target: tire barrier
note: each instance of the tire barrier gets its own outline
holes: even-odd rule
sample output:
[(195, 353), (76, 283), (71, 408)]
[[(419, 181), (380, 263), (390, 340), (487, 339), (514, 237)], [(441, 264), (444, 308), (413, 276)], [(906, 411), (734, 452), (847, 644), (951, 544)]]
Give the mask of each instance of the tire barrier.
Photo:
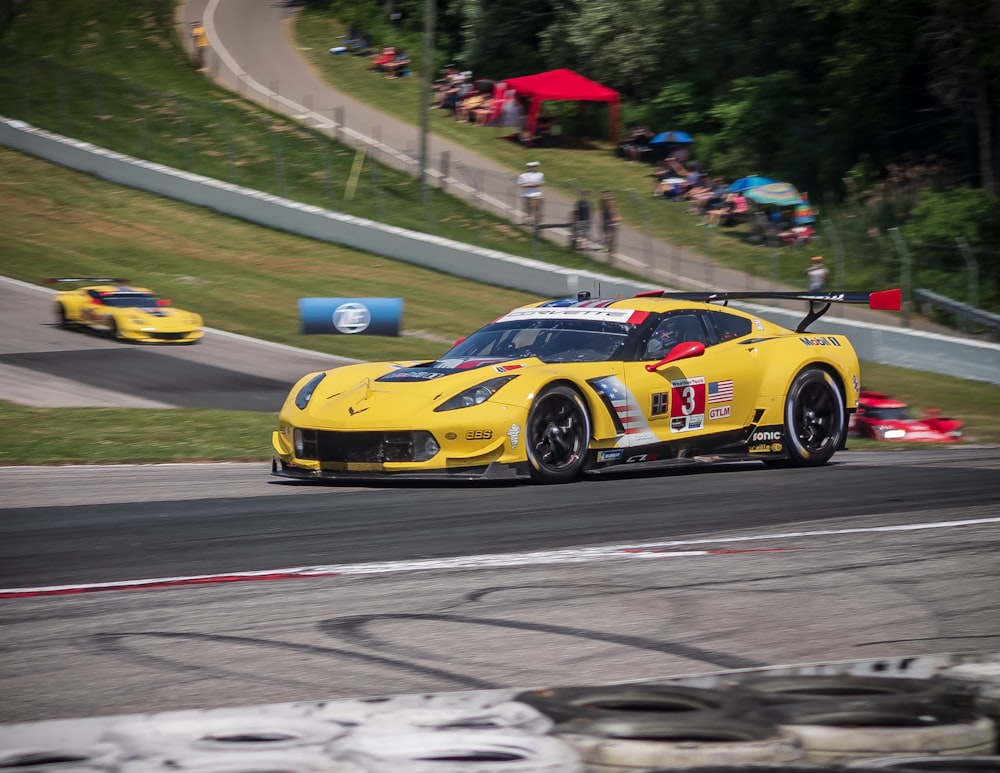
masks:
[(375, 713), (368, 716), (365, 722), (366, 727), (396, 726), (419, 730), (515, 730), (534, 735), (544, 735), (552, 729), (555, 724), (552, 720), (530, 705), (510, 701), (476, 711), (472, 710), (437, 708), (420, 708), (400, 709)]
[(101, 737), (101, 741), (116, 744), (130, 754), (157, 756), (175, 756), (201, 752), (232, 753), (236, 752), (267, 751), (313, 748), (317, 749), (347, 733), (349, 729), (338, 724), (298, 718), (264, 717), (176, 717), (164, 716), (123, 723), (109, 728)]
[(781, 726), (801, 740), (808, 763), (845, 764), (858, 759), (923, 754), (976, 756), (991, 754), (996, 742), (997, 729), (990, 719), (966, 707), (908, 699), (829, 699), (810, 702), (787, 703), (760, 710), (759, 715)]
[(213, 773), (369, 773), (365, 768), (346, 760), (335, 760), (327, 755), (318, 753), (261, 751), (187, 756), (148, 758), (126, 761), (116, 768), (116, 773)]
[[(947, 684), (953, 696), (957, 694), (965, 699), (963, 704), (971, 706), (991, 719), (1000, 729), (1000, 662), (968, 663), (943, 670), (935, 678)], [(1000, 754), (1000, 737), (998, 737), (998, 744), (993, 753)]]
[(766, 704), (778, 704), (801, 701), (812, 701), (833, 698), (895, 698), (906, 697), (917, 700), (936, 700), (947, 699), (949, 688), (947, 684), (930, 680), (893, 677), (836, 675), (811, 675), (789, 676), (761, 675), (741, 679), (734, 687), (735, 692), (749, 695)]
[(857, 768), (864, 766), (866, 770), (893, 771), (908, 773), (917, 773), (921, 771), (935, 771), (939, 773), (1000, 773), (1000, 756), (972, 756), (952, 757), (930, 756), (915, 756), (913, 757), (895, 757), (868, 759), (853, 763), (844, 769), (844, 773), (857, 773)]
[(523, 691), (503, 689), (293, 703), (235, 709), (211, 709), (116, 717), (0, 725), (0, 773), (386, 773), (640, 773), (743, 773), (872, 772), (889, 769), (909, 773), (921, 770), (1000, 773), (996, 723), (1000, 701), (1000, 653), (921, 656), (714, 673), (643, 684), (561, 687)]
[(44, 771), (55, 773), (88, 773), (106, 771), (120, 753), (118, 747), (112, 744), (98, 744), (90, 746), (77, 748), (70, 747), (45, 749), (28, 747), (0, 750), (0, 770), (4, 773), (24, 773)]
[(535, 690), (518, 693), (515, 700), (528, 704), (558, 723), (579, 717), (597, 716), (614, 713), (642, 714), (648, 716), (673, 715), (696, 711), (747, 709), (733, 693), (721, 690), (675, 685), (622, 685), (616, 686), (567, 687)]
[(573, 748), (556, 737), (548, 735), (534, 735), (514, 730), (472, 730), (408, 731), (389, 726), (375, 727), (358, 730), (332, 743), (328, 748), (335, 759), (344, 759), (358, 764), (369, 773), (584, 773), (583, 764)]
[[(673, 768), (650, 768), (644, 769), (639, 773), (887, 773), (884, 769), (864, 767), (854, 767), (846, 768), (840, 765), (817, 765), (806, 763), (749, 763), (745, 764), (715, 764)], [(917, 771), (902, 771), (898, 770), (893, 773), (917, 773)]]
[(621, 714), (596, 717), (579, 717), (557, 725), (555, 733), (579, 752), (589, 773), (616, 773), (654, 768), (679, 768), (710, 764), (791, 763), (805, 760), (802, 745), (795, 735), (773, 724), (753, 719), (728, 717), (718, 712), (694, 711), (673, 717), (640, 717)]

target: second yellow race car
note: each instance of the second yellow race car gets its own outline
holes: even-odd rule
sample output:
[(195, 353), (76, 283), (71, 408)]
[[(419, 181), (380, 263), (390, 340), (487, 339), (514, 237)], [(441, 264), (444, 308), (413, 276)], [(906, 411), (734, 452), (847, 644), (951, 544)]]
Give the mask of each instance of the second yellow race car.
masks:
[[(899, 309), (900, 292), (892, 290), (878, 293), (646, 293), (632, 298), (603, 300), (586, 297), (555, 300), (515, 309), (475, 332), (434, 361), (361, 363), (305, 375), (292, 389), (280, 411), (277, 431), (272, 433), (273, 475), (308, 480), (366, 478), (530, 478), (543, 483), (566, 482), (579, 476), (650, 467), (756, 459), (772, 465), (820, 466), (845, 444), (850, 414), (857, 409), (860, 389), (859, 359), (847, 338), (839, 334), (810, 334), (806, 328), (835, 303), (863, 303), (879, 309)], [(794, 331), (730, 306), (727, 301), (751, 298), (801, 299), (810, 309)]]
[(45, 281), (50, 284), (76, 283), (83, 286), (56, 293), (54, 300), (54, 310), (57, 323), (63, 327), (83, 327), (103, 332), (117, 340), (147, 343), (195, 343), (204, 336), (202, 316), (173, 306), (170, 301), (157, 297), (150, 289), (128, 285), (127, 279), (105, 278), (52, 278)]

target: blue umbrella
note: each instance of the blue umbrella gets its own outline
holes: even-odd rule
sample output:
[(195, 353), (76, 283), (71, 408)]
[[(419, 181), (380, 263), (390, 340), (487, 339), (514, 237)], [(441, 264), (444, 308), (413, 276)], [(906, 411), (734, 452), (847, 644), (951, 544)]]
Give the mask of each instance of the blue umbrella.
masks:
[(650, 141), (650, 144), (679, 143), (685, 144), (693, 142), (692, 137), (687, 133), (680, 131), (666, 131), (658, 134)]
[(727, 190), (730, 192), (740, 192), (749, 190), (753, 188), (774, 183), (775, 181), (769, 178), (755, 175), (740, 178), (734, 181)]

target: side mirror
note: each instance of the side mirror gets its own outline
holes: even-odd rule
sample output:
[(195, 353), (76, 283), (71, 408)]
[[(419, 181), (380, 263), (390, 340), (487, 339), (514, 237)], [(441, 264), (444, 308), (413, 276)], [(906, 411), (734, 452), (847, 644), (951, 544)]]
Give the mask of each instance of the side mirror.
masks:
[(690, 341), (678, 344), (672, 348), (664, 358), (655, 363), (644, 365), (645, 369), (649, 372), (655, 372), (664, 366), (672, 362), (702, 356), (705, 352), (705, 347), (704, 343), (696, 341)]

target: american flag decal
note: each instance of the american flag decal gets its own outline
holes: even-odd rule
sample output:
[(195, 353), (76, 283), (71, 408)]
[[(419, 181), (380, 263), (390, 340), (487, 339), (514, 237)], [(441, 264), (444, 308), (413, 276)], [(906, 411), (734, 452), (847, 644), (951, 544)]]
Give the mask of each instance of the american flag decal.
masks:
[(716, 403), (733, 401), (734, 395), (734, 387), (732, 379), (715, 382), (710, 382), (708, 388), (708, 403)]

